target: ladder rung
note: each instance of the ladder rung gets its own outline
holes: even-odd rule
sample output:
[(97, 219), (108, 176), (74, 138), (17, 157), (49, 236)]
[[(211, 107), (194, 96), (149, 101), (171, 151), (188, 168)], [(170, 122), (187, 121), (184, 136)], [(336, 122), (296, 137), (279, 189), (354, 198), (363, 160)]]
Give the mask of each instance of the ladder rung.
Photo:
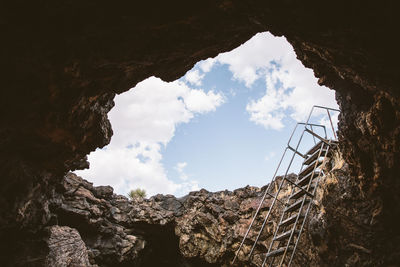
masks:
[[(288, 218), (282, 222), (281, 223), (279, 226), (286, 226), (291, 224), (295, 222), (298, 215), (299, 214), (296, 214)], [(301, 214), (300, 213), (299, 219), (303, 218), (305, 216)]]
[[(301, 177), (307, 176), (306, 175), (314, 170), (314, 168), (318, 168), (323, 162), (324, 161), (318, 159), (314, 161), (309, 165), (309, 166), (300, 172), (298, 176)], [(315, 165), (316, 161), (317, 163), (315, 167)]]
[(289, 148), (291, 150), (295, 153), (302, 157), (302, 158), (306, 158), (306, 156), (302, 154), (297, 150), (293, 148), (289, 145), (286, 147)]
[(320, 175), (320, 172), (316, 171), (315, 172), (311, 172), (306, 176), (297, 181), (296, 185), (302, 186), (308, 183), (313, 173), (314, 173), (313, 179), (314, 179)]
[[(290, 236), (292, 232), (292, 230), (290, 230), (286, 232), (279, 235), (280, 236), (275, 237), (274, 241), (281, 241), (289, 237), (290, 237)], [(294, 233), (297, 234), (300, 232), (297, 230), (295, 230)]]
[(315, 145), (315, 146), (310, 149), (306, 154), (307, 155), (313, 154), (314, 152), (320, 149), (322, 145), (322, 141), (320, 141), (316, 144)]
[(277, 198), (276, 197), (276, 196), (273, 195), (268, 192), (266, 192), (266, 194), (273, 198), (276, 198), (277, 201), (282, 204), (284, 204), (284, 202), (283, 202)]
[[(268, 258), (269, 257), (273, 257), (281, 255), (285, 252), (286, 248), (287, 247), (281, 247), (277, 249), (268, 253), (267, 253), (266, 257)], [(288, 247), (288, 251), (292, 251), (294, 247), (290, 246)]]
[[(302, 187), (303, 189), (304, 190), (299, 190), (297, 191), (288, 198), (290, 199), (297, 199), (303, 196), (305, 195), (303, 194), (306, 194), (307, 189), (307, 185)], [(316, 184), (312, 183), (309, 190), (311, 190), (316, 186), (314, 185)]]
[[(304, 165), (309, 165), (309, 164), (317, 159), (320, 154), (320, 157), (324, 156), (324, 154), (327, 150), (326, 149), (322, 149), (322, 152), (321, 149), (319, 149), (316, 151), (303, 162)], [(320, 153), (321, 150), (321, 155)]]
[(328, 140), (325, 138), (324, 138), (317, 134), (313, 131), (307, 128), (304, 130), (309, 133), (315, 137), (317, 138), (324, 143), (328, 145), (329, 144), (329, 140)]
[[(285, 212), (290, 212), (295, 210), (299, 208), (300, 208), (300, 207), (302, 203), (303, 199), (301, 199), (297, 201), (291, 205), (287, 207), (284, 211)], [(307, 198), (304, 203), (308, 203), (310, 200)]]

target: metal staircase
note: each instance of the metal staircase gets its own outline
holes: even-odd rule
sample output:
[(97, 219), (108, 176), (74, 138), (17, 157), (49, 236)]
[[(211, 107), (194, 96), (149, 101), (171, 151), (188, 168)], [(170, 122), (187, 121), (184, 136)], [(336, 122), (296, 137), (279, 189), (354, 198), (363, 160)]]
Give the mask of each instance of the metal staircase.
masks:
[[(263, 256), (264, 260), (261, 266), (290, 266), (293, 260), (298, 243), (309, 212), (321, 177), (324, 177), (324, 165), (333, 147), (337, 146), (337, 139), (331, 116), (331, 112), (339, 112), (339, 110), (320, 106), (313, 106), (306, 123), (297, 123), (292, 133), (272, 179), (267, 188), (262, 198), (249, 226), (232, 262), (235, 263), (250, 233), (253, 229), (256, 220), (260, 214), (260, 209), (264, 202), (267, 195), (273, 198), (272, 202), (255, 239), (251, 249), (246, 258), (247, 261), (251, 261), (257, 245), (260, 246), (259, 241), (265, 227), (269, 221), (271, 212), (275, 209), (280, 208), (280, 215), (271, 240), (269, 246), (265, 247), (266, 252)], [(329, 139), (325, 125), (310, 122), (314, 111), (326, 110), (332, 131)], [(295, 181), (288, 176), (288, 174), (293, 164), (298, 158), (302, 161), (300, 170)], [(277, 173), (288, 155), (289, 161), (284, 176), (278, 181), (276, 178)], [(302, 143), (307, 135), (313, 140), (311, 147), (304, 153), (300, 152)], [(289, 196), (284, 199), (279, 199), (278, 196), (285, 184), (289, 184), (291, 188)], [(294, 148), (291, 144), (296, 131), (302, 127), (298, 142)], [(275, 193), (271, 193), (272, 184), (279, 184), (278, 188)]]

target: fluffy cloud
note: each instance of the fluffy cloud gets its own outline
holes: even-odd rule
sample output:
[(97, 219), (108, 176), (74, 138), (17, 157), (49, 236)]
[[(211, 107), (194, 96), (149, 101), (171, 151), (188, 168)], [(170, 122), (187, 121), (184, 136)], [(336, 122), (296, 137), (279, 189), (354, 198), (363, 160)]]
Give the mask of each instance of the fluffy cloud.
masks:
[(209, 58), (206, 60), (202, 60), (204, 61), (199, 62), (199, 68), (205, 73), (210, 72), (213, 67), (217, 61), (217, 59), (215, 58)]
[[(249, 102), (246, 108), (250, 116), (250, 120), (257, 124), (261, 125), (268, 129), (274, 129), (278, 130), (284, 127), (283, 120), (288, 116), (297, 121), (301, 121), (305, 120), (311, 108), (314, 104), (337, 108), (338, 107), (334, 97), (334, 92), (328, 88), (323, 86), (319, 86), (312, 70), (304, 67), (301, 62), (297, 59), (293, 48), (284, 37), (276, 37), (266, 32), (255, 35), (252, 39), (232, 51), (220, 54), (214, 59), (208, 59), (199, 63), (199, 68), (204, 72), (208, 71), (216, 64), (227, 64), (229, 69), (232, 73), (234, 79), (245, 84), (249, 89), (253, 85), (255, 81), (262, 78), (265, 79), (266, 89), (264, 96), (258, 99)], [(323, 111), (317, 111), (317, 116)]]
[(188, 82), (193, 85), (200, 86), (202, 83), (202, 79), (203, 79), (205, 75), (200, 73), (198, 69), (188, 71), (184, 77), (184, 79)]
[(247, 87), (251, 87), (256, 80), (264, 75), (267, 67), (271, 65), (273, 61), (287, 61), (291, 57), (291, 53), (294, 53), (292, 48), (288, 42), (282, 37), (275, 37), (268, 33), (262, 33), (256, 35), (251, 39), (239, 47), (232, 51), (220, 54), (217, 58), (217, 62), (221, 64), (227, 64), (230, 70), (233, 74), (234, 79), (244, 82)]
[(185, 173), (184, 169), (187, 165), (187, 163), (185, 162), (180, 162), (176, 164), (175, 169), (178, 173), (179, 174), (179, 178), (185, 181), (188, 179), (188, 175)]
[[(143, 188), (151, 195), (162, 192), (163, 193), (179, 194), (198, 189), (198, 182), (187, 179), (179, 183), (174, 182), (168, 178), (165, 170), (161, 162), (162, 158), (161, 149), (173, 138), (177, 124), (189, 122), (196, 114), (201, 114), (213, 111), (224, 102), (222, 94), (211, 91), (207, 92), (188, 87), (185, 83), (178, 81), (168, 83), (154, 77), (139, 83), (134, 89), (115, 97), (115, 107), (110, 111), (109, 116), (114, 132), (111, 142), (106, 148), (97, 150), (89, 155), (90, 168), (76, 173), (86, 178), (98, 185), (110, 184), (118, 193), (125, 194), (130, 190), (138, 187)], [(185, 166), (181, 165), (182, 175)]]
[[(198, 188), (198, 183), (185, 173), (186, 162), (180, 162), (175, 167), (180, 179), (173, 181), (169, 179), (162, 163), (162, 150), (174, 136), (177, 125), (190, 122), (196, 114), (202, 114), (213, 111), (225, 101), (224, 96), (218, 92), (190, 88), (184, 81), (195, 86), (200, 86), (205, 75), (217, 64), (226, 64), (233, 75), (233, 79), (251, 88), (256, 80), (263, 79), (266, 85), (265, 94), (260, 98), (249, 101), (246, 109), (252, 121), (268, 129), (283, 129), (285, 119), (304, 120), (313, 104), (337, 107), (334, 97), (334, 92), (325, 87), (318, 86), (312, 70), (304, 67), (297, 59), (292, 47), (284, 37), (275, 37), (268, 33), (261, 33), (233, 51), (221, 54), (215, 58), (210, 58), (199, 63), (197, 68), (188, 72), (182, 80), (168, 83), (156, 78), (152, 77), (140, 83), (133, 89), (114, 98), (116, 105), (109, 114), (114, 133), (111, 143), (106, 148), (97, 150), (89, 155), (90, 169), (76, 172), (98, 185), (111, 184), (118, 193), (124, 194), (130, 190), (138, 187), (146, 189), (149, 196), (159, 192), (179, 195)], [(319, 117), (321, 123), (328, 124), (327, 119)], [(266, 160), (273, 156), (267, 155)], [(229, 94), (234, 96), (234, 91)], [(333, 121), (337, 121), (336, 115)]]

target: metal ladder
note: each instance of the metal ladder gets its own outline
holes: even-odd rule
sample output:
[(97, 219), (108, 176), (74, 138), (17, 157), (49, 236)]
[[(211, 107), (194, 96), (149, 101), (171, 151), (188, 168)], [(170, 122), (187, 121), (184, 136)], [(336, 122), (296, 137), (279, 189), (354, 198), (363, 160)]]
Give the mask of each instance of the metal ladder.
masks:
[[(294, 257), (307, 216), (311, 208), (313, 199), (315, 195), (320, 179), (324, 174), (323, 167), (329, 154), (333, 147), (337, 145), (337, 138), (332, 121), (330, 111), (339, 112), (339, 110), (320, 106), (313, 106), (306, 123), (297, 123), (292, 133), (272, 179), (264, 193), (262, 198), (249, 226), (241, 243), (235, 254), (232, 264), (234, 264), (254, 224), (267, 195), (273, 198), (271, 205), (248, 255), (246, 260), (251, 261), (255, 249), (266, 225), (272, 211), (278, 202), (283, 206), (279, 221), (273, 235), (263, 261), (262, 266), (274, 266), (275, 261), (278, 260), (275, 266), (290, 266)], [(326, 109), (332, 130), (333, 139), (328, 139), (327, 135), (326, 126), (309, 122), (315, 109)], [(303, 159), (300, 171), (297, 176), (296, 181), (294, 181), (288, 177), (288, 173), (296, 156)], [(299, 147), (305, 134), (310, 134), (314, 141), (314, 145), (304, 154), (299, 151)], [(279, 182), (275, 179), (283, 161), (288, 152), (293, 152), (284, 175)], [(289, 197), (284, 201), (280, 200), (278, 196), (285, 183), (290, 184), (292, 188)], [(304, 126), (296, 147), (291, 146), (292, 139), (299, 125)], [(270, 192), (271, 185), (277, 183), (280, 185), (274, 194)], [(322, 128), (324, 132), (323, 137), (314, 130), (317, 127)]]

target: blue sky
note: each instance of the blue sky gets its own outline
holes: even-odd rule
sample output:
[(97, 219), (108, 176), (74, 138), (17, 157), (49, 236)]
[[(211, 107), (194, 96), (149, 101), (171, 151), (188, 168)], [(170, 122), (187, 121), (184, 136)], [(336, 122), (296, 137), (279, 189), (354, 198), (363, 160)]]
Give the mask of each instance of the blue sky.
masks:
[[(337, 107), (332, 90), (318, 85), (312, 71), (304, 67), (297, 59), (292, 48), (283, 37), (275, 37), (268, 33), (261, 33), (233, 51), (200, 62), (182, 78), (169, 84), (153, 76), (140, 83), (133, 89), (116, 97), (116, 107), (108, 114), (115, 134), (107, 148), (97, 150), (89, 155), (90, 168), (76, 173), (97, 185), (111, 184), (117, 193), (126, 194), (131, 188), (144, 188), (150, 196), (157, 193), (183, 195), (191, 191), (204, 188), (210, 191), (229, 190), (248, 185), (262, 186), (269, 182), (274, 172), (290, 133), (297, 121), (304, 121), (313, 104)], [(316, 122), (327, 121), (321, 113), (312, 119)]]

